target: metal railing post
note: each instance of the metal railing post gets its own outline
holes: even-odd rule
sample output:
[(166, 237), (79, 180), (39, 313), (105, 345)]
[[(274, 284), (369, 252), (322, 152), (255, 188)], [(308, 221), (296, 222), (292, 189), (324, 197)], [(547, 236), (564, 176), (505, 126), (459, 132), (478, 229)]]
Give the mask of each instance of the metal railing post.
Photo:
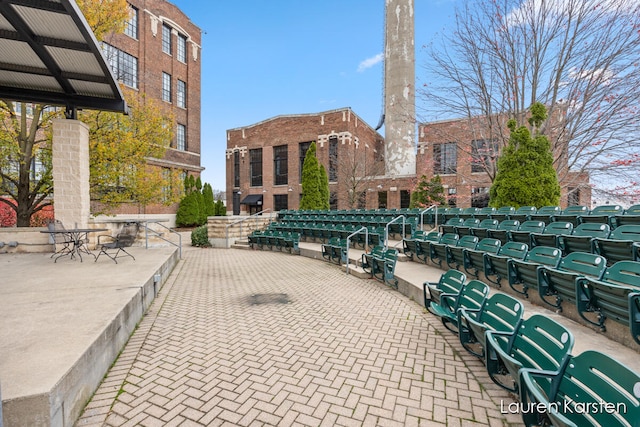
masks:
[(429, 211), (433, 209), (435, 213), (435, 217), (436, 229), (437, 227), (437, 212), (438, 206), (434, 204), (425, 209), (426, 210), (421, 211), (420, 216), (420, 227), (423, 232), (423, 228), (424, 222), (424, 214)]
[(388, 249), (388, 233), (389, 225), (390, 225), (400, 219), (402, 219), (402, 233), (404, 236), (405, 225), (405, 221), (406, 217), (404, 215), (400, 215), (392, 220), (386, 224), (385, 229), (385, 247), (384, 245), (385, 250)]
[(258, 219), (257, 216), (265, 212), (270, 212), (270, 220), (272, 212), (270, 207), (267, 209), (263, 210), (254, 214), (233, 222), (229, 224), (226, 225), (225, 240), (226, 238), (226, 246), (229, 247), (229, 228), (237, 224), (240, 224), (240, 234), (242, 237), (242, 223), (254, 217), (256, 225), (256, 230), (257, 228)]
[(349, 235), (346, 240), (347, 240), (346, 256), (347, 260), (346, 265), (346, 274), (349, 274), (349, 266), (350, 264), (349, 259), (350, 241), (351, 237), (352, 237), (358, 234), (364, 230), (365, 234), (365, 248), (368, 247), (368, 228), (363, 226), (358, 230)]

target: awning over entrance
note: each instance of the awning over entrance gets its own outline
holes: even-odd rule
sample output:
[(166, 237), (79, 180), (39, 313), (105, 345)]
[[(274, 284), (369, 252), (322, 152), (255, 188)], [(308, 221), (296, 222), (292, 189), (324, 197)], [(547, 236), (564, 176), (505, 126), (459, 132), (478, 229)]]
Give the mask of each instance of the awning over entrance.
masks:
[(106, 62), (95, 37), (74, 0), (0, 0), (0, 99), (64, 106), (67, 110), (67, 118), (75, 118), (76, 109), (82, 108), (126, 112), (127, 108), (122, 94), (109, 66)]
[(254, 206), (258, 205), (262, 205), (263, 199), (263, 195), (247, 195), (241, 202), (241, 204), (249, 205)]

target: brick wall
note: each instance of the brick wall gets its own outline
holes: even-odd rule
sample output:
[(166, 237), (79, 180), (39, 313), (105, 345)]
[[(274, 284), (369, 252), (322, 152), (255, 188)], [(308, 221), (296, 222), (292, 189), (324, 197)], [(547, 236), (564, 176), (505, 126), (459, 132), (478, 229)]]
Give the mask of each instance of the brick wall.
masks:
[[(170, 148), (161, 162), (155, 162), (164, 167), (170, 167), (188, 171), (192, 175), (199, 176), (201, 169), (201, 30), (189, 18), (173, 4), (164, 0), (128, 0), (129, 4), (138, 9), (138, 39), (122, 34), (117, 34), (105, 37), (106, 42), (138, 58), (138, 92), (140, 97), (156, 100), (165, 111), (174, 115), (175, 121), (173, 131), (174, 137)], [(162, 52), (162, 31), (163, 19), (174, 31), (172, 35), (173, 55)], [(162, 72), (170, 74), (172, 78), (172, 103), (162, 101)], [(176, 150), (175, 130), (178, 123), (186, 126), (186, 151)], [(188, 37), (185, 63), (177, 60), (177, 36), (176, 32)], [(184, 81), (187, 87), (186, 109), (178, 107), (176, 101), (178, 79)], [(176, 206), (168, 207), (157, 205), (147, 207), (148, 213), (175, 213)], [(137, 207), (122, 206), (113, 213), (126, 213), (132, 211), (137, 211)]]

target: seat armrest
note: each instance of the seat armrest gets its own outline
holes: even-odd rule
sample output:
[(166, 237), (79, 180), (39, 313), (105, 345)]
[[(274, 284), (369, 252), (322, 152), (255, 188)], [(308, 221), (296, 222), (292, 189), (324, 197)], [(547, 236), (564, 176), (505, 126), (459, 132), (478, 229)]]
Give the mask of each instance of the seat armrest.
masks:
[(97, 242), (99, 244), (101, 244), (106, 243), (102, 241), (101, 238), (108, 239), (110, 239), (111, 242), (115, 241), (115, 239), (113, 236), (109, 235), (98, 235)]

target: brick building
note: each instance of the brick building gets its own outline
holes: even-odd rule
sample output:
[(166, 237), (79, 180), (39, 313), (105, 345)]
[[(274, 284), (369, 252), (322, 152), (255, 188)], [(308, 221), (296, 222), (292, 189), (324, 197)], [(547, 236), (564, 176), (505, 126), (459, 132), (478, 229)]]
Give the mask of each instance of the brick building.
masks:
[[(114, 74), (125, 87), (138, 93), (141, 98), (156, 100), (167, 112), (171, 112), (175, 118), (172, 141), (164, 159), (152, 159), (148, 162), (156, 167), (179, 170), (182, 177), (188, 174), (198, 176), (202, 170), (200, 156), (201, 148), (201, 30), (178, 8), (166, 0), (128, 0), (131, 14), (124, 33), (107, 36), (103, 42), (104, 54), (112, 66)], [(154, 205), (145, 207), (145, 213), (175, 213), (177, 206)], [(138, 213), (138, 205), (121, 206), (118, 213)], [(174, 184), (182, 186), (182, 181)]]
[[(450, 205), (461, 207), (486, 207), (495, 157), (498, 152), (498, 139), (508, 137), (505, 121), (494, 126), (484, 126), (476, 120), (450, 120), (419, 125), (416, 159), (416, 176), (385, 176), (384, 151), (384, 138), (349, 109), (345, 108), (313, 114), (278, 116), (249, 126), (227, 130), (226, 171), (227, 209), (234, 214), (249, 214), (264, 210), (297, 209), (301, 194), (301, 170), (306, 150), (312, 141), (317, 141), (317, 158), (324, 165), (330, 178), (331, 209), (368, 208), (409, 208), (411, 193), (421, 175), (431, 177), (437, 174), (441, 176)], [(587, 174), (569, 174), (562, 186), (561, 206), (574, 205), (590, 205), (591, 194)], [(554, 155), (561, 161), (565, 157), (561, 150)], [(487, 134), (489, 128), (494, 129), (495, 135)]]
[(344, 207), (350, 204), (354, 207), (361, 206), (368, 202), (366, 193), (372, 176), (384, 174), (383, 151), (383, 138), (348, 107), (319, 113), (278, 116), (249, 126), (227, 130), (226, 171), (227, 209), (235, 214), (256, 212), (268, 209), (273, 211), (297, 208), (301, 194), (301, 171), (306, 152), (312, 142), (316, 141), (318, 161), (326, 167), (330, 182), (331, 204), (333, 208)]
[[(507, 117), (496, 116), (491, 118), (492, 123), (487, 123), (485, 118), (457, 119), (418, 124), (417, 174), (429, 176), (441, 175), (449, 205), (461, 207), (487, 207), (490, 186), (496, 173), (496, 160), (502, 146), (509, 141), (509, 131), (506, 125)], [(588, 174), (571, 172), (567, 163), (566, 142), (557, 144), (554, 154), (556, 170), (567, 171), (559, 174), (561, 190), (560, 206), (575, 205), (591, 206), (591, 191)], [(547, 133), (552, 141), (556, 139), (555, 128), (559, 129), (564, 112), (556, 108), (556, 114), (547, 121)]]

